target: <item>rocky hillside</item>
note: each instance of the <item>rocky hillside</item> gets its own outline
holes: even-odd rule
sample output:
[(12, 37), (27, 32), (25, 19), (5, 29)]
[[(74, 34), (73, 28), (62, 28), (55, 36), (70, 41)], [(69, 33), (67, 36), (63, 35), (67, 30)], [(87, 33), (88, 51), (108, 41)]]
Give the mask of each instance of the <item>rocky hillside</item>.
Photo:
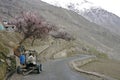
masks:
[(31, 11), (40, 13), (46, 20), (54, 24), (55, 24), (60, 27), (67, 31), (69, 33), (77, 39), (75, 40), (81, 41), (96, 48), (100, 51), (109, 54), (110, 57), (115, 59), (119, 59), (120, 53), (119, 55), (120, 50), (119, 49), (120, 47), (119, 42), (120, 44), (120, 39), (119, 35), (115, 34), (107, 29), (93, 23), (87, 20), (83, 17), (79, 15), (74, 12), (66, 10), (67, 9), (60, 8), (53, 6), (50, 5), (39, 0), (0, 0), (0, 12), (1, 17), (5, 18), (11, 18), (17, 14), (18, 14), (22, 11)]
[(100, 25), (104, 27), (117, 34), (120, 34), (119, 31), (120, 33), (120, 25), (119, 27), (120, 23), (120, 17), (119, 17), (116, 15), (105, 10), (101, 8), (97, 8), (93, 7), (94, 8), (86, 9), (82, 12), (80, 14), (90, 21)]
[(9, 71), (10, 71), (14, 70), (15, 66), (15, 58), (14, 57), (10, 57), (12, 54), (13, 56), (13, 44), (12, 46), (11, 41), (13, 43), (17, 43), (21, 38), (19, 34), (12, 32), (0, 31), (0, 38), (1, 36), (0, 41), (0, 80), (5, 80), (2, 78), (4, 78), (6, 73)]

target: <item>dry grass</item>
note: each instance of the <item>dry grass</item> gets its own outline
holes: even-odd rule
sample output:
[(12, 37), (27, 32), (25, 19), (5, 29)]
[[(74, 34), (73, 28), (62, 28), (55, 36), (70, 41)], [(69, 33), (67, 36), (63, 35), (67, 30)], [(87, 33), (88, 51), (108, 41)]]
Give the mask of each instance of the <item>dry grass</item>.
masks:
[(85, 66), (81, 67), (79, 68), (81, 68), (88, 71), (97, 72), (101, 74), (103, 74), (117, 79), (120, 80), (120, 62), (118, 61), (106, 59), (107, 60), (103, 59), (99, 59), (98, 61), (87, 64)]
[(1, 63), (0, 64), (0, 80), (3, 80), (5, 76), (6, 72), (6, 65)]

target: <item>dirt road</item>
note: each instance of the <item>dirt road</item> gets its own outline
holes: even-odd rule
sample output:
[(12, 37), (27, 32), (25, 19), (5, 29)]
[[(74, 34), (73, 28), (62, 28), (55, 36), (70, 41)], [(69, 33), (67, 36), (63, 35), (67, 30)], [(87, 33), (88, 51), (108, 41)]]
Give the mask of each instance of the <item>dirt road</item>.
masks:
[(63, 59), (51, 60), (48, 61), (43, 64), (43, 72), (41, 72), (41, 74), (32, 73), (26, 76), (18, 75), (19, 74), (14, 74), (10, 80), (90, 80), (84, 77), (85, 76), (79, 75), (81, 74), (77, 72), (70, 68), (72, 67), (69, 66), (69, 62), (74, 59), (78, 58), (82, 58), (81, 59), (89, 57), (90, 56), (86, 56), (82, 55), (83, 56), (77, 56)]

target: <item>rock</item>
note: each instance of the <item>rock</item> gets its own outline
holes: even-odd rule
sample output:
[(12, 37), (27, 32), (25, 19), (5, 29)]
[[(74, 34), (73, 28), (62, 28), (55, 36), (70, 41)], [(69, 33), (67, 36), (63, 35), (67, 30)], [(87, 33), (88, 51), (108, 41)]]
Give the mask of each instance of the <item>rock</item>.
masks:
[(0, 61), (4, 63), (6, 61), (4, 59), (0, 59)]

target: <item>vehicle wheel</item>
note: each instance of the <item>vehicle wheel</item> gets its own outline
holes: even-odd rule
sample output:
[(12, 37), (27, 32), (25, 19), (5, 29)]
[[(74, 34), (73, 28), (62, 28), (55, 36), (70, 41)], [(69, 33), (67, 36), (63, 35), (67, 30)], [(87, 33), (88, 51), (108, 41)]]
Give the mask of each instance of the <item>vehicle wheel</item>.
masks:
[(40, 71), (42, 71), (42, 64), (40, 64)]
[(19, 65), (17, 68), (17, 73), (20, 74), (21, 73), (21, 69)]
[(40, 65), (38, 65), (37, 68), (37, 73), (40, 74)]

